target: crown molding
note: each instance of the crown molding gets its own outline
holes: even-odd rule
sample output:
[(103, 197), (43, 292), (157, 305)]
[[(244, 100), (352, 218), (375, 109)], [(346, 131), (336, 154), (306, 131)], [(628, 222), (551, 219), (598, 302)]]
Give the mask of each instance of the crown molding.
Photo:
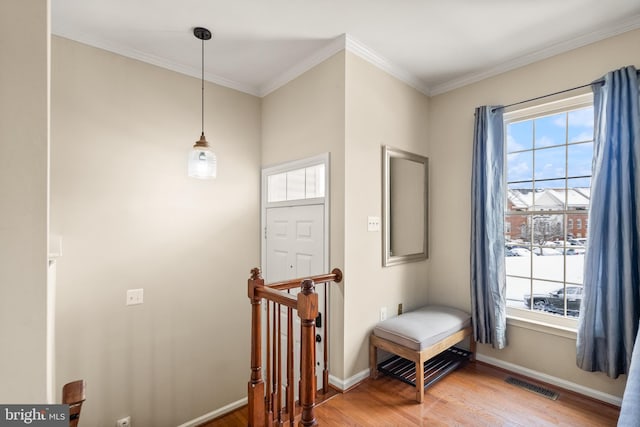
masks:
[[(123, 56), (132, 59), (153, 65), (172, 71), (200, 79), (202, 77), (201, 73), (201, 69), (189, 67), (183, 65), (157, 56), (148, 54), (144, 52), (83, 34), (68, 34), (63, 31), (55, 31), (54, 35), (65, 38)], [(204, 79), (209, 82), (240, 91), (255, 96), (260, 96), (258, 88), (232, 80), (224, 78), (214, 74), (205, 72)]]
[[(261, 87), (257, 87), (221, 77), (206, 71), (204, 77), (206, 81), (259, 97), (263, 97), (283, 86), (342, 50), (347, 50), (369, 62), (426, 95), (430, 94), (428, 88), (416, 77), (397, 66), (348, 34), (342, 34), (329, 42), (324, 46), (299, 62), (280, 75)], [(83, 34), (69, 34), (60, 30), (53, 33), (57, 36), (65, 38), (136, 60), (196, 78), (201, 79), (201, 69), (189, 67), (172, 61), (134, 49)]]
[[(259, 87), (224, 78), (214, 74), (204, 72), (206, 81), (233, 89), (258, 97), (263, 97), (283, 86), (342, 50), (349, 51), (424, 94), (428, 96), (435, 96), (536, 62), (611, 37), (640, 28), (640, 14), (636, 14), (596, 31), (565, 41), (547, 47), (481, 71), (467, 74), (436, 85), (430, 86), (420, 79), (387, 59), (350, 35), (345, 33), (328, 42), (325, 46), (305, 58), (274, 79)], [(58, 30), (53, 34), (149, 64), (197, 78), (201, 78), (200, 69), (193, 68), (159, 57), (84, 34), (70, 34), (63, 30)]]
[(342, 34), (334, 39), (321, 49), (303, 60), (264, 86), (259, 91), (259, 96), (265, 96), (283, 86), (342, 50), (346, 50), (356, 55), (426, 95), (429, 93), (428, 87), (418, 78), (385, 58), (348, 34)]
[(346, 33), (346, 49), (350, 52), (358, 56), (405, 83), (424, 94), (429, 96), (429, 87), (424, 84), (419, 78), (393, 63), (351, 36)]
[(283, 86), (324, 61), (345, 48), (345, 33), (333, 39), (320, 49), (303, 59), (283, 73), (261, 87), (258, 91), (258, 96), (263, 97)]
[(640, 15), (632, 15), (632, 16), (596, 31), (565, 41), (561, 42), (501, 64), (497, 66), (475, 73), (471, 73), (466, 75), (432, 87), (428, 95), (433, 96), (441, 94), (495, 76), (499, 74), (519, 68), (551, 57), (566, 52), (630, 31), (640, 28)]

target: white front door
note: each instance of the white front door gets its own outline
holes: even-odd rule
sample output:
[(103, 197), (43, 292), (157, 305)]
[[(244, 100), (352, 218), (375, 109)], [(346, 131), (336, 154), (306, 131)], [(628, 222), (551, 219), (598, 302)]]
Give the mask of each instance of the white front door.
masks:
[[(266, 208), (266, 220), (265, 243), (266, 261), (264, 272), (265, 283), (269, 283), (316, 275), (325, 274), (324, 246), (325, 236), (324, 204)], [(299, 379), (300, 325), (299, 318), (295, 316), (294, 327), (295, 385)], [(323, 342), (319, 342), (316, 346), (316, 372), (319, 389), (323, 386), (322, 365), (324, 350)], [(318, 285), (316, 289), (322, 321), (322, 328), (316, 328), (316, 333), (323, 337), (323, 330), (325, 323), (323, 285)], [(286, 352), (286, 323), (281, 327), (283, 348)], [(291, 294), (296, 294), (299, 290), (292, 290)], [(283, 359), (283, 364), (287, 362)]]
[(292, 279), (298, 277), (324, 274), (324, 213), (324, 205), (307, 205), (305, 206), (295, 206), (271, 208), (267, 209), (266, 220), (266, 264), (265, 279), (267, 283)]

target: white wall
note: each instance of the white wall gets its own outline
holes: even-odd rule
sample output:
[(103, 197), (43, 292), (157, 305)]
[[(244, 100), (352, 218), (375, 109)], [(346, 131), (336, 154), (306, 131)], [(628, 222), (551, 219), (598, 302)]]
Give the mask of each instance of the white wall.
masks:
[(2, 66), (0, 75), (0, 177), (0, 403), (46, 403), (46, 356), (48, 193), (49, 118), (49, 1), (3, 0), (0, 4), (0, 55)]
[[(429, 273), (429, 298), (431, 302), (448, 304), (470, 309), (469, 276), (470, 196), (473, 121), (474, 107), (482, 105), (507, 104), (573, 87), (596, 80), (608, 71), (630, 64), (640, 65), (640, 31), (633, 31), (526, 66), (432, 98), (429, 120), (430, 124), (431, 196), (431, 267)], [(507, 330), (509, 346), (500, 352), (485, 346), (479, 346), (479, 353), (616, 396), (621, 396), (625, 383), (625, 379), (611, 380), (603, 374), (588, 373), (577, 369), (575, 361), (575, 340), (546, 334), (510, 325)]]
[[(200, 80), (179, 74), (61, 38), (52, 39), (51, 231), (62, 238), (63, 254), (57, 265), (57, 385), (79, 378), (87, 380), (87, 401), (83, 410), (83, 423), (90, 425), (114, 425), (116, 419), (130, 414), (136, 426), (175, 426), (246, 397), (246, 388), (250, 373), (249, 353), (250, 309), (246, 286), (250, 268), (259, 264), (260, 138), (260, 99), (209, 83), (205, 90), (205, 133), (218, 157), (218, 178), (210, 182), (187, 178), (186, 171), (187, 152), (200, 135)], [(144, 288), (144, 305), (125, 307), (126, 289)]]

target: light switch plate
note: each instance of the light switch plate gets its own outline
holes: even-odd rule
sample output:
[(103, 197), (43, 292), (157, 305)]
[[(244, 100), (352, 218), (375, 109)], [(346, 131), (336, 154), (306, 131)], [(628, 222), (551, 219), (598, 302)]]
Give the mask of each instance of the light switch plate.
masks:
[(143, 302), (143, 293), (144, 289), (140, 288), (141, 289), (131, 289), (127, 290), (126, 297), (126, 305), (133, 305), (142, 304)]
[(376, 216), (368, 216), (368, 220), (367, 227), (368, 231), (373, 232), (380, 231), (380, 217)]

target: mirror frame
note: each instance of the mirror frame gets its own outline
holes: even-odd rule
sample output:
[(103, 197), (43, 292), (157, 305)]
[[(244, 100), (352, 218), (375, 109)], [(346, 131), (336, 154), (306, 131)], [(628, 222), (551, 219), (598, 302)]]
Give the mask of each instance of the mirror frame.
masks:
[[(382, 258), (382, 265), (385, 267), (428, 259), (428, 158), (417, 154), (393, 148), (386, 145), (382, 147)], [(424, 165), (424, 190), (423, 194), (424, 208), (424, 220), (423, 224), (424, 228), (422, 247), (422, 252), (399, 255), (390, 255), (390, 238), (391, 234), (390, 217), (390, 204), (391, 173), (390, 164), (392, 158), (397, 158), (410, 160)]]

